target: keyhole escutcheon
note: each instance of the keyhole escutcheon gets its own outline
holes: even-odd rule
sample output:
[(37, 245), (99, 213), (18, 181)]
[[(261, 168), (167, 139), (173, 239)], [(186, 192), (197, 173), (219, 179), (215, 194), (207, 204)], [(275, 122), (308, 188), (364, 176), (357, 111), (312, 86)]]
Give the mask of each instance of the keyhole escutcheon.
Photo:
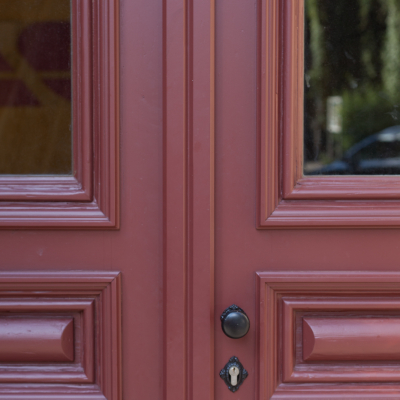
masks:
[(233, 356), (225, 366), (220, 372), (220, 377), (224, 380), (230, 391), (235, 392), (237, 391), (247, 377), (248, 373), (243, 367), (239, 360), (236, 356)]

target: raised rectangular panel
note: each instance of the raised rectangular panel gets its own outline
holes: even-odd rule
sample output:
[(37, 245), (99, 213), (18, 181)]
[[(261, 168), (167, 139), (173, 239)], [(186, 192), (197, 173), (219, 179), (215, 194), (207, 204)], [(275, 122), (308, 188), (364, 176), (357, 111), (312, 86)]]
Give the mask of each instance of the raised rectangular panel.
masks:
[(400, 319), (396, 318), (373, 318), (369, 317), (359, 318), (355, 317), (349, 318), (322, 318), (304, 317), (302, 326), (303, 344), (302, 352), (304, 361), (365, 361), (378, 360), (382, 361), (393, 360), (400, 360)]
[(22, 399), (20, 398), (55, 400), (59, 398), (97, 400), (121, 400), (120, 385), (121, 374), (120, 355), (120, 274), (116, 272), (35, 272), (25, 272), (18, 273), (0, 272), (0, 399)]
[(336, 398), (349, 399), (400, 399), (400, 273), (322, 272), (318, 271), (309, 273), (293, 272), (258, 272), (257, 310), (257, 348), (260, 374), (258, 378), (259, 400), (286, 399), (296, 400), (313, 398), (323, 400)]
[(73, 319), (73, 355), (73, 361), (55, 361), (22, 360), (18, 362), (10, 360), (0, 361), (0, 383), (58, 383), (62, 382), (77, 383), (90, 383), (94, 382), (95, 361), (94, 356), (96, 338), (94, 324), (94, 316), (96, 309), (96, 303), (93, 298), (82, 299), (75, 296), (65, 296), (61, 298), (37, 296), (33, 298), (27, 297), (22, 294), (15, 297), (7, 297), (6, 293), (0, 290), (4, 297), (0, 298), (0, 318), (7, 319), (19, 319), (29, 325), (29, 320), (56, 321)]
[(74, 327), (73, 318), (32, 318), (10, 317), (0, 317), (0, 362), (65, 362), (74, 360)]

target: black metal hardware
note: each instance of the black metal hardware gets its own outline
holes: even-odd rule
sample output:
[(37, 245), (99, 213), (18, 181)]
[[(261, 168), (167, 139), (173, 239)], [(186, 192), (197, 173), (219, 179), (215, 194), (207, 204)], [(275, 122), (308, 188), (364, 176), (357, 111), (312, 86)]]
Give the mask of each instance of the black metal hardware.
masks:
[[(233, 356), (225, 366), (220, 372), (220, 377), (224, 380), (230, 391), (235, 392), (237, 391), (247, 377), (249, 373), (245, 370), (237, 357)], [(229, 371), (230, 371), (232, 367), (236, 367), (239, 371), (236, 379), (237, 379), (236, 385), (232, 385), (232, 378)]]
[(234, 304), (233, 304), (224, 311), (220, 317), (222, 329), (225, 334), (229, 337), (234, 339), (238, 339), (243, 337), (248, 333), (250, 326), (250, 321), (248, 317), (244, 311), (240, 308)]

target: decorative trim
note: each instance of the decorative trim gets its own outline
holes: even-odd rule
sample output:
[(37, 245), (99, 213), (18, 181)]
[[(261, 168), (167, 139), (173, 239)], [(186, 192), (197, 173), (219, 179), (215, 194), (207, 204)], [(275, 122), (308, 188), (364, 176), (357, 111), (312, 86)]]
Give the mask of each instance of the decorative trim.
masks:
[(70, 177), (55, 176), (11, 177), (0, 177), (0, 228), (96, 228), (117, 229), (119, 225), (119, 97), (118, 0), (102, 0), (94, 2), (72, 0), (73, 74), (73, 131), (74, 176)]
[(399, 398), (400, 394), (399, 376), (400, 370), (397, 364), (392, 361), (383, 359), (376, 361), (368, 360), (342, 363), (333, 361), (325, 362), (321, 361), (313, 362), (303, 360), (302, 349), (302, 323), (303, 317), (311, 316), (317, 318), (346, 317), (350, 320), (360, 318), (390, 318), (397, 317), (400, 309), (400, 272), (325, 272), (317, 271), (308, 273), (294, 272), (257, 272), (257, 279), (257, 359), (259, 374), (257, 386), (258, 394), (256, 398), (262, 400), (289, 398), (295, 400), (315, 398), (326, 400), (334, 398), (353, 399), (370, 399), (374, 400)]
[(87, 272), (73, 271), (64, 273), (60, 272), (30, 272), (23, 271), (15, 273), (9, 272), (0, 272), (0, 310), (7, 310), (7, 316), (14, 314), (32, 316), (43, 315), (48, 317), (66, 315), (73, 317), (76, 322), (78, 336), (75, 342), (75, 360), (69, 363), (49, 364), (14, 365), (11, 370), (5, 363), (0, 362), (0, 399), (23, 399), (42, 398), (48, 400), (64, 398), (121, 400), (121, 335), (120, 274), (115, 272)]
[[(302, 332), (302, 344), (296, 337), (296, 341), (302, 348), (302, 361), (334, 361), (343, 362), (348, 361), (352, 362), (357, 361), (367, 362), (372, 360), (377, 361), (400, 361), (400, 320), (397, 316), (389, 315), (380, 316), (375, 313), (359, 311), (359, 316), (348, 316), (338, 313), (331, 312), (319, 313), (319, 317), (303, 315), (301, 323), (299, 327)], [(385, 312), (385, 304), (381, 304), (381, 311)], [(337, 301), (335, 305), (341, 307), (341, 302)], [(371, 375), (367, 378), (371, 381)]]
[(259, 88), (258, 124), (259, 128), (258, 151), (258, 207), (257, 227), (261, 229), (278, 228), (378, 228), (400, 226), (400, 178), (395, 176), (331, 177), (303, 177), (303, 147), (304, 35), (304, 0), (259, 0), (260, 9)]
[[(186, 0), (163, 0), (164, 92), (164, 282), (164, 379), (163, 400), (214, 399), (214, 194), (214, 92), (215, 0), (202, 1)], [(205, 371), (198, 380), (198, 370)]]
[(75, 360), (76, 352), (74, 348), (75, 342), (74, 327), (74, 318), (71, 316), (65, 316), (43, 315), (39, 316), (23, 315), (4, 315), (0, 317), (0, 363), (15, 362), (25, 363), (28, 362), (71, 362)]
[[(76, 339), (74, 348), (75, 358), (73, 363), (57, 365), (47, 364), (23, 364), (13, 365), (9, 363), (0, 362), (0, 383), (19, 383), (23, 384), (32, 383), (94, 383), (94, 342), (95, 338), (94, 325), (94, 312), (95, 305), (93, 299), (67, 298), (29, 298), (29, 294), (25, 292), (18, 295), (17, 299), (13, 297), (2, 297), (0, 301), (0, 313), (4, 313), (8, 316), (18, 313), (19, 318), (26, 317), (28, 322), (32, 316), (53, 317), (59, 317), (67, 315), (73, 318), (80, 328), (75, 330)], [(57, 296), (53, 291), (48, 297)], [(4, 296), (4, 289), (1, 289), (0, 294)], [(11, 292), (6, 294), (10, 296)]]

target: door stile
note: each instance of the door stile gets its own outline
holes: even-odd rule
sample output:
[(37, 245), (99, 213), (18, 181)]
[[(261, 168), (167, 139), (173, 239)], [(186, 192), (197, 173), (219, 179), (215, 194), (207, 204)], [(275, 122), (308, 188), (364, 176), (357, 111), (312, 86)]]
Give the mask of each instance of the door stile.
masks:
[(187, 88), (186, 66), (187, 60), (186, 4), (186, 0), (165, 0), (163, 4), (163, 64), (163, 125), (163, 171), (164, 177), (163, 198), (163, 262), (163, 305), (164, 309), (163, 332), (164, 341), (163, 346), (164, 355), (163, 382), (163, 390), (164, 400), (182, 400), (186, 398), (187, 366), (187, 256), (186, 252), (187, 244), (187, 189), (186, 185), (187, 163)]
[[(214, 163), (215, 95), (215, 0), (204, 1), (200, 0), (191, 0), (191, 14), (192, 28), (191, 45), (192, 53), (189, 80), (192, 86), (191, 91), (191, 118), (189, 155), (191, 159), (190, 177), (189, 181), (192, 197), (190, 202), (191, 206), (191, 267), (192, 279), (190, 291), (192, 309), (188, 311), (192, 322), (192, 375), (189, 379), (192, 391), (188, 398), (194, 400), (214, 399), (214, 258), (214, 207), (215, 167)], [(198, 379), (199, 371), (204, 371), (203, 379)]]
[[(214, 1), (182, 0), (164, 0), (164, 39), (163, 75), (164, 81), (164, 227), (164, 324), (164, 385), (164, 400), (213, 399), (214, 393), (214, 175), (214, 45), (215, 41), (214, 24)], [(195, 378), (201, 370), (201, 380)]]

